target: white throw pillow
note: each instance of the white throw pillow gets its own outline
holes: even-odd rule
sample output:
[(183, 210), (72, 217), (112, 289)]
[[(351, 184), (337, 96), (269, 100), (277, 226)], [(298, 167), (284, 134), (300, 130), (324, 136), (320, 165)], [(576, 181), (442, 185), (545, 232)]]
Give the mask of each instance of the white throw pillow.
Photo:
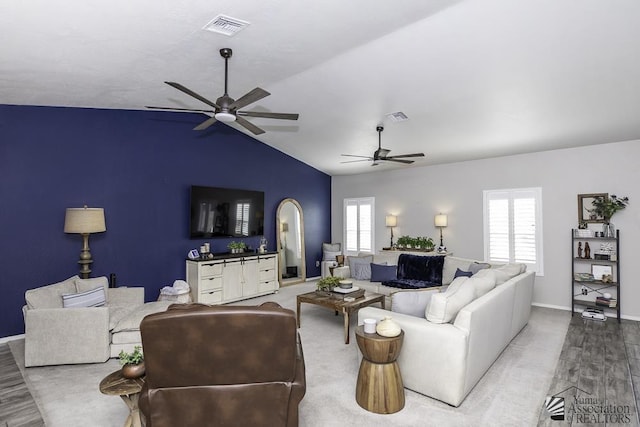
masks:
[(464, 271), (469, 271), (470, 261), (458, 258), (451, 256), (446, 256), (444, 260), (442, 276), (442, 284), (447, 285), (451, 283), (455, 278), (455, 273), (457, 269)]
[(511, 263), (500, 266), (492, 270), (495, 272), (496, 280), (496, 285), (500, 285), (504, 283), (514, 277), (526, 271), (526, 264), (518, 263)]
[(336, 261), (336, 257), (339, 255), (342, 255), (342, 252), (338, 251), (326, 251), (326, 249), (323, 253), (323, 261)]
[(493, 289), (496, 285), (496, 272), (492, 269), (483, 269), (469, 278), (468, 284), (470, 284), (474, 287), (475, 291), (475, 299), (487, 293)]
[(411, 291), (400, 291), (396, 292), (391, 295), (391, 310), (394, 312), (410, 315), (422, 318), (426, 315), (426, 309), (432, 296), (439, 291), (430, 288), (429, 290)]
[(72, 294), (62, 294), (63, 307), (66, 308), (89, 307), (97, 307), (104, 306), (106, 301), (104, 288), (101, 286), (97, 287), (97, 288), (83, 292)]
[(471, 285), (468, 286), (469, 277), (457, 277), (451, 284), (444, 293), (439, 293), (432, 295), (430, 302), (426, 310), (426, 316), (427, 320), (433, 323), (447, 323), (451, 322), (462, 308), (475, 299), (475, 288)]
[(323, 252), (329, 251), (334, 252), (340, 252), (341, 250), (341, 244), (339, 243), (323, 243)]

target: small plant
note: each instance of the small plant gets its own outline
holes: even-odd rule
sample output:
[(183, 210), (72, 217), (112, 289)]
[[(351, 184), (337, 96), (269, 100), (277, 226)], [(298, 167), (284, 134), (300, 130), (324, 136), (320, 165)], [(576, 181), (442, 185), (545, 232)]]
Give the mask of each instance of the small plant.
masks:
[(417, 237), (415, 240), (415, 247), (419, 248), (420, 249), (428, 251), (433, 250), (435, 246), (434, 243), (432, 239), (428, 237)]
[(244, 251), (246, 248), (246, 244), (243, 242), (230, 241), (232, 242), (228, 243), (227, 248), (231, 250), (232, 253), (240, 252)]
[(397, 246), (402, 247), (407, 247), (409, 244), (410, 246), (411, 238), (411, 237), (407, 235), (403, 236), (402, 236), (397, 239)]
[(330, 291), (334, 288), (338, 286), (341, 279), (342, 278), (332, 276), (328, 276), (319, 280), (317, 283), (317, 290), (322, 291)]
[(119, 361), (121, 365), (136, 365), (142, 363), (144, 359), (141, 346), (135, 346), (133, 353), (128, 353), (123, 350), (119, 353)]

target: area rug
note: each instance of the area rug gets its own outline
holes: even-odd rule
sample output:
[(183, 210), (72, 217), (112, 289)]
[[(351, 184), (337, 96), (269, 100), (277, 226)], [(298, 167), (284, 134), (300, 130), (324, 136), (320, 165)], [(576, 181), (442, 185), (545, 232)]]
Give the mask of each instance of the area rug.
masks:
[[(299, 407), (299, 426), (304, 427), (363, 426), (397, 427), (416, 426), (527, 426), (536, 424), (560, 354), (570, 317), (568, 312), (534, 307), (529, 323), (514, 339), (458, 408), (453, 407), (409, 390), (405, 390), (405, 407), (397, 413), (386, 415), (375, 414), (362, 409), (355, 400), (355, 390), (360, 360), (360, 354), (352, 329), (350, 344), (344, 344), (343, 317), (325, 308), (304, 303), (301, 308), (301, 326), (299, 330), (303, 346), (306, 368), (307, 392)], [(97, 388), (100, 380), (119, 367), (118, 362), (112, 359), (102, 364), (92, 364), (26, 368), (25, 373), (48, 427), (122, 426), (128, 414), (126, 405), (118, 397), (102, 395)], [(287, 308), (296, 310), (296, 295), (315, 289), (315, 283), (311, 282), (281, 288), (278, 293), (237, 303), (243, 305), (255, 305), (267, 301), (274, 301)], [(24, 346), (24, 340), (11, 341), (11, 348), (17, 359)], [(429, 355), (424, 355), (425, 363), (429, 363)], [(356, 326), (354, 317), (352, 327)]]
[(29, 427), (36, 427), (45, 425), (40, 412), (29, 390), (21, 372), (15, 361), (8, 344), (0, 344), (0, 426), (5, 427), (16, 427), (20, 426)]

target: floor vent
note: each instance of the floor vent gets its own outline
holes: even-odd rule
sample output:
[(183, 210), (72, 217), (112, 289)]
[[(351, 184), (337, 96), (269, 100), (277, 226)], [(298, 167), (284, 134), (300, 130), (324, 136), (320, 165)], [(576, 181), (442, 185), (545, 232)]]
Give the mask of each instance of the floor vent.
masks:
[(211, 21), (202, 28), (205, 30), (222, 34), (229, 36), (232, 36), (246, 27), (251, 24), (249, 22), (223, 15), (218, 15)]

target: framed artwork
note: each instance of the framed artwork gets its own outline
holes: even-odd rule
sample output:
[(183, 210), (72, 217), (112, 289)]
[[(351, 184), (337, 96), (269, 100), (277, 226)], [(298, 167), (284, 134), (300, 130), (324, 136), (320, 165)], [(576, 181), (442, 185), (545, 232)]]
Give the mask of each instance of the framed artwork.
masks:
[(598, 216), (593, 212), (593, 206), (592, 202), (594, 201), (596, 197), (603, 197), (606, 201), (608, 198), (608, 193), (595, 193), (593, 194), (578, 194), (578, 223), (604, 223), (604, 217)]
[(603, 276), (607, 275), (611, 276), (612, 274), (612, 266), (608, 265), (592, 264), (591, 267), (593, 278), (596, 280), (602, 280)]

